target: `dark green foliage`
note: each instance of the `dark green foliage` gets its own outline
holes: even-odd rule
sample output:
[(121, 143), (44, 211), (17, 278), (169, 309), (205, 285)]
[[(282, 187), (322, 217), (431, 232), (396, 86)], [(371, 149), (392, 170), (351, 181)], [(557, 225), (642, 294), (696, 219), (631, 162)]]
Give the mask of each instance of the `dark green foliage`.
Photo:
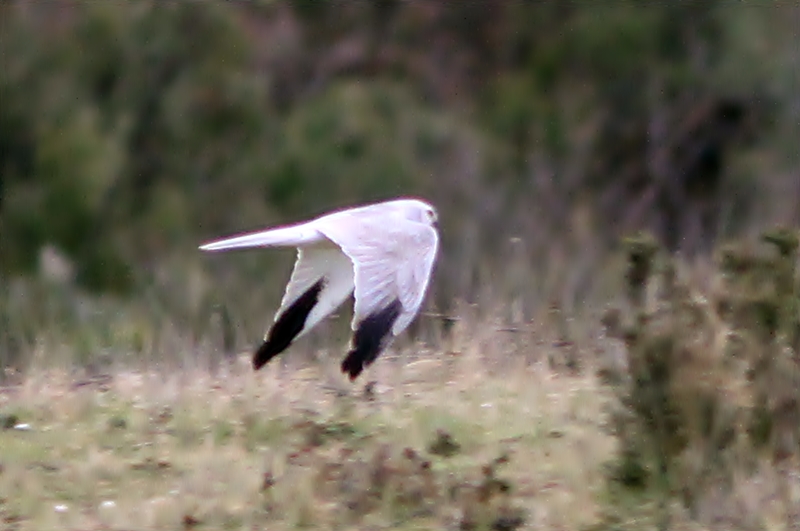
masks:
[[(44, 43), (15, 57), (0, 74), (0, 91), (6, 96), (0, 114), (0, 163), (6, 200), (0, 214), (4, 227), (2, 272), (17, 273), (35, 267), (41, 245), (54, 244), (77, 262), (79, 283), (96, 290), (127, 289), (135, 284), (127, 271), (133, 261), (143, 259), (186, 236), (192, 227), (193, 211), (203, 194), (203, 185), (214, 172), (230, 172), (231, 164), (263, 136), (264, 124), (257, 98), (264, 89), (255, 75), (237, 76), (248, 60), (244, 44), (230, 17), (211, 3), (106, 4), (85, 2), (71, 7), (76, 22), (47, 36)], [(8, 16), (15, 17), (14, 31), (4, 34), (0, 45), (6, 50), (24, 46), (31, 34), (43, 31), (35, 18), (29, 28), (24, 17), (9, 8)]]
[(460, 444), (455, 441), (451, 434), (443, 430), (438, 430), (435, 439), (428, 445), (428, 450), (431, 454), (446, 457), (450, 457), (458, 454), (461, 448)]
[(325, 94), (286, 116), (281, 145), (265, 185), (264, 199), (288, 212), (311, 212), (318, 201), (318, 195), (311, 192), (323, 188), (333, 197), (358, 197), (361, 203), (394, 195), (411, 195), (425, 191), (428, 186), (423, 179), (425, 164), (416, 165), (413, 140), (431, 134), (431, 119), (423, 113), (404, 111), (414, 105), (400, 87), (385, 86), (365, 87), (357, 83), (344, 83), (333, 87)]
[[(784, 52), (780, 31), (758, 34), (759, 29), (782, 17), (782, 10), (751, 10), (717, 1), (697, 3), (421, 2), (326, 3), (300, 0), (267, 2), (3, 2), (0, 38), (0, 273), (16, 275), (35, 271), (43, 245), (53, 245), (75, 262), (78, 283), (95, 291), (129, 292), (140, 287), (149, 268), (206, 235), (265, 223), (278, 217), (299, 217), (333, 207), (397, 195), (424, 194), (438, 203), (450, 230), (479, 216), (476, 239), (493, 255), (506, 235), (566, 230), (574, 208), (588, 203), (597, 221), (597, 241), (609, 242), (621, 227), (658, 225), (676, 238), (706, 240), (715, 230), (696, 233), (691, 221), (731, 228), (724, 214), (744, 202), (768, 201), (766, 186), (755, 186), (752, 169), (723, 156), (748, 132), (756, 139), (771, 132), (753, 101), (762, 101), (772, 79), (761, 66), (761, 58)], [(471, 258), (457, 273), (460, 278), (474, 277), (483, 265)], [(664, 151), (652, 151), (659, 140), (649, 125), (663, 123)], [(766, 43), (756, 53), (742, 43)], [(686, 202), (676, 210), (675, 199), (682, 194)], [(724, 78), (734, 68), (736, 84)], [(643, 206), (638, 197), (658, 198)]]
[(12, 429), (19, 421), (18, 417), (14, 414), (5, 414), (0, 416), (0, 428), (5, 429)]
[(646, 236), (627, 240), (628, 266), (627, 312), (614, 311), (605, 321), (610, 333), (626, 342), (628, 374), (605, 378), (620, 395), (613, 418), (621, 443), (620, 459), (610, 478), (633, 490), (648, 486), (661, 497), (661, 529), (669, 523), (669, 500), (677, 491), (690, 514), (715, 514), (720, 485), (729, 485), (756, 472), (755, 462), (780, 463), (800, 457), (800, 369), (797, 364), (798, 291), (796, 231), (784, 228), (764, 233), (761, 246), (744, 243), (724, 246), (719, 252), (718, 277), (713, 286), (696, 285), (688, 280), (683, 263), (661, 252), (654, 240)]
[(626, 249), (628, 266), (627, 275), (628, 296), (631, 302), (638, 307), (643, 306), (647, 282), (653, 270), (653, 260), (658, 249), (658, 245), (654, 238), (648, 234), (644, 234), (637, 237), (627, 239), (624, 243)]
[(648, 470), (643, 463), (643, 457), (633, 449), (629, 448), (621, 453), (619, 461), (611, 472), (610, 476), (613, 481), (617, 481), (623, 485), (626, 489), (642, 489), (646, 487), (649, 475)]
[(112, 417), (107, 420), (107, 425), (110, 430), (125, 430), (128, 426), (128, 422), (124, 416), (117, 415)]

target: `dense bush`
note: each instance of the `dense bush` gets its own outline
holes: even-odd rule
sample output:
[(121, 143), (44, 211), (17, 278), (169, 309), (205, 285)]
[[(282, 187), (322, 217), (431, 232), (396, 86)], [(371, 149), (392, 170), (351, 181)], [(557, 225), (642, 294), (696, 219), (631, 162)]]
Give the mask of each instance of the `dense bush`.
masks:
[[(685, 266), (662, 252), (651, 237), (628, 239), (628, 291), (623, 308), (616, 308), (605, 318), (611, 335), (624, 343), (624, 361), (603, 374), (618, 392), (619, 401), (612, 415), (615, 430), (620, 439), (620, 461), (612, 476), (626, 491), (652, 493), (661, 500), (660, 529), (669, 528), (670, 500), (678, 498), (691, 517), (707, 525), (740, 528), (767, 526), (766, 514), (750, 511), (745, 500), (752, 495), (750, 488), (764, 480), (770, 485), (758, 496), (774, 496), (791, 487), (792, 479), (784, 466), (800, 456), (800, 350), (800, 315), (797, 302), (800, 292), (800, 279), (796, 271), (798, 241), (797, 232), (783, 229), (766, 232), (759, 245), (744, 243), (724, 246), (719, 250), (718, 271), (706, 272), (704, 282), (691, 279)], [(795, 509), (783, 516), (789, 528), (800, 514)]]

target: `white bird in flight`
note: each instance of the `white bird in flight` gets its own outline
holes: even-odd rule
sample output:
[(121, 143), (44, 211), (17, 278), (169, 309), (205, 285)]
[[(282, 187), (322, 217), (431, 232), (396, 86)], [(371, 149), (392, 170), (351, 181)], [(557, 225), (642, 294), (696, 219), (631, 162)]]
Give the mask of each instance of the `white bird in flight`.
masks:
[(253, 366), (256, 371), (283, 351), (341, 305), (351, 293), (355, 297), (351, 347), (340, 368), (353, 381), (414, 319), (424, 298), (438, 250), (437, 213), (432, 205), (417, 199), (398, 199), (329, 213), (309, 221), (213, 241), (199, 247), (205, 251), (219, 251), (244, 248), (290, 246), (298, 248), (296, 262), (280, 306), (262, 344), (253, 355)]

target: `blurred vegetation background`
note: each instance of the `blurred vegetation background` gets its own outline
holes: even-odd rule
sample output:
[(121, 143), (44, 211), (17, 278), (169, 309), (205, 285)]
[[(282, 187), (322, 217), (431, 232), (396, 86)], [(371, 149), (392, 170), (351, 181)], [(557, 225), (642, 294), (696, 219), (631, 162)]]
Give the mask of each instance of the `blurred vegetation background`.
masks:
[[(620, 529), (648, 515), (668, 530), (676, 503), (708, 529), (794, 529), (800, 518), (800, 275), (797, 268), (800, 181), (800, 6), (796, 2), (483, 0), (455, 1), (186, 0), (0, 0), (0, 377), (1, 391), (23, 381), (27, 369), (67, 368), (81, 377), (108, 375), (117, 366), (210, 368), (255, 344), (270, 321), (292, 267), (294, 250), (203, 255), (196, 247), (207, 239), (315, 216), (331, 209), (404, 195), (419, 195), (438, 205), (443, 245), (423, 315), (403, 337), (436, 343), (433, 349), (404, 349), (404, 362), (418, 355), (448, 365), (462, 346), (491, 363), (468, 370), (490, 374), (513, 362), (547, 361), (554, 375), (603, 383), (597, 401), (613, 400), (598, 425), (615, 437), (617, 458), (604, 471), (604, 511), (594, 529)], [(342, 350), (348, 336), (348, 311), (293, 348), (292, 360)]]
[(162, 333), (166, 328), (197, 343), (223, 341), (227, 350), (259, 338), (291, 267), (291, 252), (200, 255), (196, 245), (209, 238), (309, 217), (330, 209), (401, 195), (422, 195), (441, 209), (443, 245), (428, 308), (447, 313), (460, 301), (499, 306), (508, 320), (527, 320), (549, 304), (577, 313), (622, 286), (618, 237), (640, 229), (650, 229), (671, 251), (702, 259), (718, 240), (751, 234), (775, 223), (796, 224), (800, 215), (800, 164), (797, 147), (800, 130), (800, 8), (794, 3), (694, 2), (426, 1), (322, 2), (307, 0), (191, 1), (4, 1), (0, 12), (0, 365), (20, 365), (23, 351), (53, 358), (68, 340), (81, 359), (162, 354), (179, 348)]

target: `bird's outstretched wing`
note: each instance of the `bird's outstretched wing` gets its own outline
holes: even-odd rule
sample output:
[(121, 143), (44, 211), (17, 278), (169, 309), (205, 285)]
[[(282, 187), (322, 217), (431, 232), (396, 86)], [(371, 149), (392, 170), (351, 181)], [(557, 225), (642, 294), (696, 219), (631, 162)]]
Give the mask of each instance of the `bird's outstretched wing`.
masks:
[(315, 221), (249, 233), (206, 243), (199, 248), (206, 251), (219, 251), (260, 247), (298, 247), (298, 253), (294, 268), (279, 309), (276, 313), (274, 322), (266, 334), (263, 342), (253, 355), (253, 367), (258, 370), (271, 359), (285, 350), (296, 339), (306, 333), (338, 307), (352, 293), (354, 286), (352, 261), (342, 251), (314, 227)]
[(265, 336), (264, 341), (254, 355), (253, 363), (254, 369), (259, 369), (271, 359), (282, 352), (296, 339), (305, 334), (342, 304), (353, 291), (354, 285), (353, 266), (351, 260), (336, 246), (326, 240), (326, 243), (298, 248), (298, 257), (279, 309), (276, 313), (273, 324)]
[(378, 354), (400, 333), (409, 325), (416, 315), (426, 292), (438, 248), (438, 235), (431, 226), (403, 219), (358, 218), (348, 220), (343, 217), (336, 223), (318, 225), (318, 230), (340, 246), (343, 252), (352, 260), (354, 271), (355, 299), (354, 314), (351, 326), (354, 331), (351, 349), (342, 364), (342, 368), (353, 380), (377, 358)]

